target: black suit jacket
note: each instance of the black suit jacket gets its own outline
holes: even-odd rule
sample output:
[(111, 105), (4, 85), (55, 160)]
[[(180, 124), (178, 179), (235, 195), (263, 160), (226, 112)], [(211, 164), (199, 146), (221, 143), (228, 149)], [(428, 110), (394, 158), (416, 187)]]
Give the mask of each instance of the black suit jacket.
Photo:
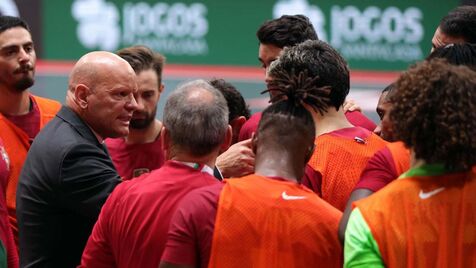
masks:
[(35, 139), (30, 149), (20, 176), (17, 192), (17, 216), (19, 224), (20, 242), (20, 267), (76, 267), (79, 263), (85, 245), (103, 204), (116, 185), (120, 182), (120, 178), (115, 169), (105, 146), (99, 142), (88, 126), (68, 107), (63, 106), (54, 119), (42, 129)]

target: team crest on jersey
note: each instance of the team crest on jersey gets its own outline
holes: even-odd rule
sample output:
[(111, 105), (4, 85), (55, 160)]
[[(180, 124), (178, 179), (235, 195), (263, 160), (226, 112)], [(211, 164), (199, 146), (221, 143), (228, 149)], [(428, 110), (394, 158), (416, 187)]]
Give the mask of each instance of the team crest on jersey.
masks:
[(134, 169), (133, 172), (133, 177), (137, 177), (143, 174), (150, 172), (151, 171), (147, 168), (137, 168), (139, 169)]
[(2, 157), (2, 158), (6, 163), (7, 169), (9, 169), (10, 161), (8, 156), (4, 148), (5, 147), (0, 147), (0, 153)]

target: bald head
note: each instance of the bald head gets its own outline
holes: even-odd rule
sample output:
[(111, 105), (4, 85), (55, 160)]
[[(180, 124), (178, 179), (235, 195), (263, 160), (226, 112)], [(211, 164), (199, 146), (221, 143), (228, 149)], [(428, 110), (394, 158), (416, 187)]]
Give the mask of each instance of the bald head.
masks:
[(170, 134), (172, 146), (181, 150), (189, 152), (196, 156), (202, 156), (208, 154), (218, 148), (223, 142), (228, 129), (228, 109), (226, 101), (221, 93), (207, 82), (203, 80), (196, 80), (182, 85), (169, 95), (164, 110), (164, 118), (163, 122), (165, 127)]
[(120, 137), (128, 134), (129, 123), (132, 116), (133, 111), (137, 109), (137, 104), (133, 95), (137, 90), (137, 83), (135, 73), (129, 63), (115, 54), (108, 52), (98, 51), (89, 53), (80, 58), (74, 67), (70, 75), (68, 93), (66, 99), (66, 104), (74, 111), (97, 133), (103, 138), (112, 137)]
[(93, 83), (103, 82), (101, 81), (108, 78), (108, 73), (113, 74), (118, 71), (124, 74), (135, 74), (129, 63), (117, 55), (116, 54), (104, 51), (95, 51), (86, 54), (79, 59), (73, 68), (69, 78), (69, 90), (74, 91), (75, 86), (79, 84), (84, 84), (91, 87)]

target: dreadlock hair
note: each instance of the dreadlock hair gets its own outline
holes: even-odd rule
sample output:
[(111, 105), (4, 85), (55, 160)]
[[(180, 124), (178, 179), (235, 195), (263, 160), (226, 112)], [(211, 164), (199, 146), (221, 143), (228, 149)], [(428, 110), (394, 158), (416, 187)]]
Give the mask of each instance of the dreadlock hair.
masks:
[(443, 47), (440, 47), (434, 50), (426, 59), (429, 60), (436, 58), (443, 58), (447, 60), (450, 64), (457, 65), (464, 65), (476, 71), (476, 44), (463, 43), (461, 44), (450, 44)]
[(466, 171), (476, 164), (476, 108), (476, 73), (465, 66), (458, 66), (450, 65), (445, 59), (432, 59), (418, 64), (407, 71), (396, 82), (396, 89), (391, 98), (393, 108), (390, 113), (390, 118), (395, 125), (394, 130), (395, 138), (402, 141), (414, 151), (416, 158), (421, 159), (431, 164), (439, 163), (444, 164), (447, 169), (453, 171)]
[(293, 77), (293, 87), (288, 87), (287, 91), (283, 93), (282, 98), (278, 100), (264, 110), (258, 127), (257, 134), (273, 140), (273, 146), (279, 147), (283, 150), (290, 150), (291, 146), (300, 146), (307, 149), (302, 155), (303, 163), (303, 167), (308, 160), (312, 153), (314, 148), (315, 130), (314, 122), (310, 113), (303, 105), (308, 102), (312, 95), (303, 94), (297, 77)]
[(334, 107), (337, 111), (342, 106), (349, 91), (350, 85), (349, 72), (346, 61), (340, 56), (338, 52), (325, 42), (316, 40), (309, 40), (292, 47), (288, 47), (284, 49), (280, 57), (269, 66), (268, 75), (271, 79), (268, 85), (268, 89), (263, 92), (273, 91), (273, 98), (269, 101), (274, 102), (287, 95), (288, 91), (293, 88), (297, 88), (296, 94), (298, 94), (303, 102), (322, 115), (327, 112), (329, 107)]

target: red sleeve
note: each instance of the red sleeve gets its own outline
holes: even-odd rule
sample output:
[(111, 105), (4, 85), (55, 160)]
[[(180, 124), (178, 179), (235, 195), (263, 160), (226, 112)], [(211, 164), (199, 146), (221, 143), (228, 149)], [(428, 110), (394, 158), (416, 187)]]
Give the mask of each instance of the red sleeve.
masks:
[(368, 130), (373, 132), (376, 128), (376, 124), (362, 113), (358, 111), (354, 111), (350, 112), (346, 112), (345, 115), (347, 119), (352, 125), (364, 128)]
[(238, 141), (241, 141), (249, 139), (252, 137), (252, 133), (256, 132), (258, 128), (259, 122), (261, 118), (261, 112), (259, 113), (253, 114), (245, 123), (240, 130)]
[(184, 197), (180, 203), (171, 220), (166, 245), (161, 260), (170, 263), (180, 265), (186, 265), (200, 267), (207, 267), (209, 259), (213, 235), (214, 223), (216, 215), (218, 200), (223, 184), (220, 183), (215, 185), (198, 189), (191, 192)]
[(322, 196), (321, 192), (322, 182), (322, 176), (320, 172), (313, 169), (310, 165), (306, 165), (305, 172), (305, 173), (301, 181), (301, 184), (307, 187), (321, 197)]
[(370, 159), (362, 173), (359, 181), (353, 190), (360, 189), (368, 189), (375, 192), (382, 188), (392, 181), (398, 177), (394, 162), (390, 151), (386, 146), (374, 154), (374, 156)]
[(114, 209), (117, 203), (118, 196), (123, 196), (119, 193), (123, 185), (118, 185), (116, 188), (106, 201), (100, 212), (98, 219), (95, 224), (91, 234), (84, 249), (81, 261), (80, 267), (93, 267), (97, 268), (104, 267), (115, 267), (116, 265), (113, 253), (111, 247), (111, 243), (109, 235), (109, 228), (108, 224), (111, 219), (111, 213), (114, 213)]

